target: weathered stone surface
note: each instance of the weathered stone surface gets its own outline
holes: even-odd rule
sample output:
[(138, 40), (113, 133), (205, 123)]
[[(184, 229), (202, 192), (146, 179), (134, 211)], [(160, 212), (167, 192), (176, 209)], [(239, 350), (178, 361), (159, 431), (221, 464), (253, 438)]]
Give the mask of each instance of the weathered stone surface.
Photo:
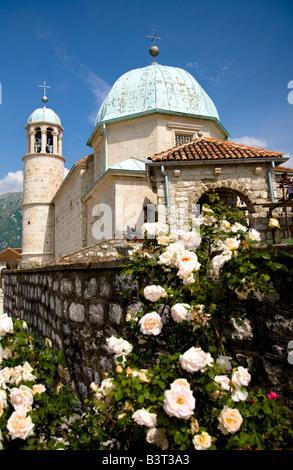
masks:
[(104, 310), (102, 305), (100, 304), (89, 305), (89, 321), (92, 323), (96, 324), (103, 325), (104, 319)]
[(85, 317), (85, 310), (84, 305), (74, 302), (72, 302), (69, 308), (69, 319), (75, 322), (83, 322)]
[(69, 279), (62, 279), (61, 282), (61, 293), (64, 295), (70, 296), (72, 294), (73, 290), (72, 281)]
[[(138, 283), (128, 276), (121, 277), (118, 265), (104, 263), (97, 266), (77, 265), (55, 266), (10, 272), (5, 276), (4, 309), (10, 316), (22, 318), (30, 324), (30, 328), (40, 338), (50, 338), (55, 349), (63, 351), (71, 383), (82, 399), (89, 392), (91, 380), (102, 381), (104, 371), (109, 372), (115, 365), (113, 354), (106, 347), (106, 339), (110, 336), (124, 335), (125, 322), (129, 317), (134, 318), (142, 305), (137, 299)], [(242, 365), (249, 368), (253, 373), (253, 383), (277, 392), (284, 402), (293, 407), (292, 385), (293, 381), (293, 365), (289, 364), (287, 345), (293, 338), (293, 267), (290, 259), (287, 273), (276, 273), (274, 281), (277, 289), (276, 294), (268, 296), (257, 296), (247, 304), (248, 316), (241, 327), (231, 322), (226, 335), (231, 353)], [(135, 300), (124, 303), (119, 294), (129, 289)], [(164, 323), (169, 321), (169, 312), (167, 308), (162, 315)], [(151, 277), (143, 279), (144, 284), (151, 283)]]

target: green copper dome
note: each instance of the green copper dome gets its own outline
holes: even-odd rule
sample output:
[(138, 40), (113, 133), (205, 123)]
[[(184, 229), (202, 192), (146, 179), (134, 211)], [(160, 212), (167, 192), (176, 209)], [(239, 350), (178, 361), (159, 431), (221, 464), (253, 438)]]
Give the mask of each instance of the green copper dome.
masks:
[(43, 108), (37, 108), (30, 116), (28, 120), (28, 123), (39, 122), (45, 122), (57, 124), (61, 125), (61, 121), (57, 114), (51, 109), (44, 106)]
[(191, 74), (180, 68), (160, 65), (156, 62), (146, 67), (132, 70), (124, 74), (116, 81), (101, 107), (96, 118), (96, 127), (103, 123), (113, 120), (147, 114), (151, 112), (161, 112), (190, 115), (209, 118), (219, 120), (217, 109), (211, 99)]

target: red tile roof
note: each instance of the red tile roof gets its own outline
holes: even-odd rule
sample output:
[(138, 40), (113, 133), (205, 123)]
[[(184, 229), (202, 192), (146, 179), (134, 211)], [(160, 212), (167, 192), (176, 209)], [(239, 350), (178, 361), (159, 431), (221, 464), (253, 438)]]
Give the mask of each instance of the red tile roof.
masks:
[(21, 261), (22, 259), (22, 257), (20, 253), (19, 254), (20, 249), (17, 249), (7, 248), (0, 252), (0, 261), (1, 263), (6, 262), (13, 260)]
[(239, 159), (260, 158), (281, 158), (284, 153), (275, 152), (231, 142), (208, 137), (201, 137), (195, 140), (175, 147), (152, 156), (147, 159), (153, 162), (193, 161), (206, 160)]
[(278, 167), (274, 168), (274, 170), (276, 173), (281, 172), (286, 172), (291, 173), (293, 172), (293, 168), (291, 168), (283, 166), (276, 166)]
[(89, 155), (88, 155), (85, 157), (76, 162), (75, 165), (77, 165), (85, 161), (94, 155), (93, 153)]

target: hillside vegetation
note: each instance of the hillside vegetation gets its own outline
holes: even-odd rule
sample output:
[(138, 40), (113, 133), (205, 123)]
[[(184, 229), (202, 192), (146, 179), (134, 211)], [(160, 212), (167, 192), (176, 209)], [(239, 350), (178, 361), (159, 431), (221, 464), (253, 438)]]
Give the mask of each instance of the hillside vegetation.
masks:
[(21, 209), (23, 192), (10, 192), (12, 193), (7, 193), (0, 196), (0, 251), (8, 247), (13, 248), (17, 248), (21, 247), (22, 241), (22, 207)]

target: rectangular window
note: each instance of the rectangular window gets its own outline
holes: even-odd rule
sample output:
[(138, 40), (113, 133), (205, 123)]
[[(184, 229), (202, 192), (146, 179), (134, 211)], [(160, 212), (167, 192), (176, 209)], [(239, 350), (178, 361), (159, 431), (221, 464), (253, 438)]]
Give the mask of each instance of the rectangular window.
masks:
[(191, 134), (177, 134), (176, 132), (175, 137), (175, 145), (181, 145), (185, 143), (187, 143), (193, 140), (193, 135)]

